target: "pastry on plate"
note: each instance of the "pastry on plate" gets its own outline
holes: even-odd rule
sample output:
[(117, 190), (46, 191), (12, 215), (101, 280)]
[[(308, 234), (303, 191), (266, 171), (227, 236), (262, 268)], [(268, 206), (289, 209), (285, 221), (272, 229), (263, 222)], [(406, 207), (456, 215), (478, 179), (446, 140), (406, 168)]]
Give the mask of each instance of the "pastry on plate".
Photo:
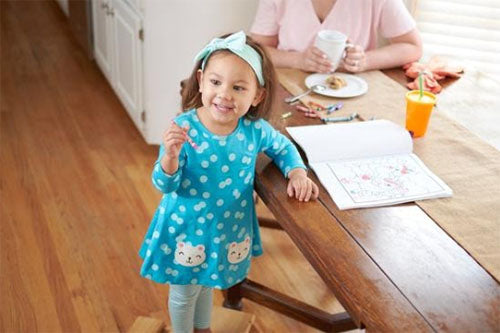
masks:
[(333, 75), (326, 77), (326, 82), (329, 88), (332, 89), (339, 89), (347, 85), (347, 82), (342, 78), (338, 76)]

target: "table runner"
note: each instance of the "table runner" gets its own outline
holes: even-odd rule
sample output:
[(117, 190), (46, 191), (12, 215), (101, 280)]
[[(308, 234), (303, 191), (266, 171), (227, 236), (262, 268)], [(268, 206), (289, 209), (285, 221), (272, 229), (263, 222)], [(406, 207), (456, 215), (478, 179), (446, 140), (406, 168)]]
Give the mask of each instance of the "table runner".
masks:
[[(500, 152), (457, 123), (440, 112), (438, 95), (437, 106), (432, 114), (428, 130), (425, 137), (414, 139), (414, 151), (432, 171), (453, 189), (453, 197), (440, 199), (417, 201), (416, 204), (422, 209), (484, 268), (498, 281), (500, 281)], [(356, 112), (365, 120), (374, 117), (378, 119), (387, 119), (404, 126), (405, 118), (405, 103), (404, 96), (406, 89), (378, 70), (357, 74), (368, 82), (368, 91), (365, 95), (347, 99), (336, 99), (313, 94), (300, 99), (305, 104), (311, 101), (326, 106), (342, 100), (344, 107), (335, 113), (331, 116), (342, 116)], [(306, 90), (304, 81), (308, 74), (295, 69), (277, 69), (278, 80), (293, 96)]]

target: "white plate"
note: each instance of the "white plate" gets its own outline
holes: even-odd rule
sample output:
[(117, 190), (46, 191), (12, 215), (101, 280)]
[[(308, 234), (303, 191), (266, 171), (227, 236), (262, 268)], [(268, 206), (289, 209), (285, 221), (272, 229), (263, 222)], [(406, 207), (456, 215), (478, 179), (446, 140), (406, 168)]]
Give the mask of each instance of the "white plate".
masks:
[(347, 85), (339, 89), (332, 89), (328, 88), (321, 92), (317, 92), (319, 94), (332, 97), (345, 98), (358, 96), (363, 94), (367, 92), (368, 86), (365, 80), (357, 76), (349, 74), (342, 73), (326, 74), (322, 74), (316, 73), (308, 76), (305, 80), (305, 85), (309, 88), (316, 84), (322, 84), (328, 87), (328, 85), (326, 82), (326, 78), (332, 75), (334, 75), (343, 79), (346, 81)]

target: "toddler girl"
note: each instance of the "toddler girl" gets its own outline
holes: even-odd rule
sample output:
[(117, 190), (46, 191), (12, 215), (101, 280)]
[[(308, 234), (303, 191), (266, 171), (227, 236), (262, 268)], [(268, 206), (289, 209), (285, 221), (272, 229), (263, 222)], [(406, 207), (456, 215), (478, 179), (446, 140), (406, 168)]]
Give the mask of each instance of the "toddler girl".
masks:
[(244, 280), (250, 270), (250, 258), (263, 253), (253, 198), (253, 186), (257, 153), (263, 152), (273, 159), (288, 181), (287, 194), (305, 202), (318, 197), (318, 187), (306, 176), (306, 169), (294, 145), (267, 122), (262, 119), (270, 109), (274, 92), (274, 69), (264, 50), (240, 31), (225, 38), (214, 38), (196, 57), (196, 64), (183, 92), (183, 113), (176, 117), (164, 135), (158, 158), (152, 173), (152, 182), (164, 195), (155, 213), (140, 252), (143, 262), (141, 275), (159, 283), (170, 283), (168, 307), (174, 332), (209, 332), (213, 288), (226, 289)]

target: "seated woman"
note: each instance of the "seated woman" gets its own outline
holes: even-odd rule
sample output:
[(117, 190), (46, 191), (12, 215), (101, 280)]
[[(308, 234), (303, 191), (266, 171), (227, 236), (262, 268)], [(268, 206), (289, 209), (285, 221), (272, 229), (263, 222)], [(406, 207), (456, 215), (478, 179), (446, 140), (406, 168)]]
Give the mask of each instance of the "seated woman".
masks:
[[(260, 0), (255, 20), (251, 29), (251, 36), (262, 45), (264, 45), (276, 67), (285, 67), (296, 68), (309, 72), (327, 73), (332, 71), (331, 63), (323, 52), (312, 45), (318, 31), (326, 29), (339, 31), (348, 36), (349, 42), (355, 45), (347, 48), (345, 57), (339, 69), (355, 73), (369, 70), (395, 67), (418, 60), (422, 53), (422, 44), (415, 22), (401, 0)], [(388, 45), (377, 48), (377, 32), (389, 41)]]

